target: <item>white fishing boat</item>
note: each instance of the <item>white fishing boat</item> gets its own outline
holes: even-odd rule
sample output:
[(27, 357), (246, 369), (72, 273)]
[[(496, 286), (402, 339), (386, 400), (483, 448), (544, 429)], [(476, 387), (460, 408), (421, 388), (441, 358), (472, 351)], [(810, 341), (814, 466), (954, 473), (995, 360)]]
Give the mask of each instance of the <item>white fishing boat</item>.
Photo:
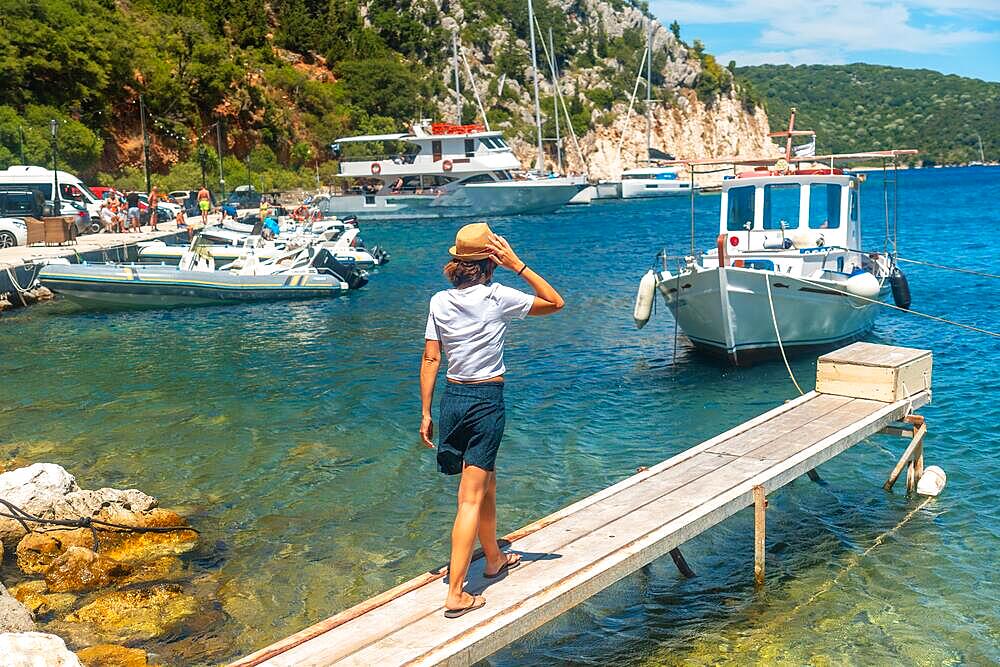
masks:
[(684, 194), (688, 194), (691, 189), (690, 183), (682, 178), (680, 171), (677, 167), (663, 166), (665, 167), (650, 167), (631, 169), (623, 172), (620, 186), (621, 198), (625, 199), (646, 198)]
[(735, 365), (746, 365), (781, 354), (833, 346), (865, 336), (871, 329), (879, 307), (876, 302), (891, 292), (900, 307), (909, 307), (909, 291), (905, 278), (896, 265), (894, 252), (865, 252), (861, 250), (860, 188), (863, 177), (832, 166), (839, 161), (890, 160), (916, 151), (880, 151), (860, 154), (794, 157), (790, 137), (811, 132), (794, 130), (794, 110), (789, 131), (775, 134), (789, 138), (785, 159), (739, 161), (733, 158), (688, 163), (688, 167), (742, 163), (757, 166), (722, 183), (720, 225), (716, 246), (699, 256), (683, 257), (683, 264), (671, 272), (665, 257), (663, 269), (649, 271), (642, 279), (634, 313), (639, 328), (648, 321), (655, 292), (659, 292), (683, 333), (697, 349), (723, 358)]

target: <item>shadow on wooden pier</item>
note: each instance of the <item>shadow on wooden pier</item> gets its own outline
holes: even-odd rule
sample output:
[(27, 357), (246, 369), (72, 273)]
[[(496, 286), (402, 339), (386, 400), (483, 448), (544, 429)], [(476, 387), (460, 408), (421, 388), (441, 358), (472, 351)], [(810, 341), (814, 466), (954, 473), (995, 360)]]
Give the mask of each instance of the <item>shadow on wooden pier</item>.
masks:
[(487, 606), (457, 619), (443, 618), (446, 568), (426, 573), (233, 663), (231, 667), (297, 667), (331, 665), (469, 665), (486, 657), (657, 558), (670, 554), (686, 576), (691, 574), (678, 547), (746, 507), (754, 506), (755, 583), (763, 586), (767, 496), (805, 473), (816, 479), (815, 468), (879, 431), (911, 439), (885, 486), (889, 489), (906, 468), (908, 492), (913, 492), (923, 467), (924, 420), (913, 412), (931, 400), (931, 352), (857, 342), (820, 358), (817, 368), (817, 389), (520, 529), (504, 538), (523, 558), (523, 564), (498, 582), (483, 579), (483, 558), (473, 558), (467, 589), (475, 594), (486, 590)]

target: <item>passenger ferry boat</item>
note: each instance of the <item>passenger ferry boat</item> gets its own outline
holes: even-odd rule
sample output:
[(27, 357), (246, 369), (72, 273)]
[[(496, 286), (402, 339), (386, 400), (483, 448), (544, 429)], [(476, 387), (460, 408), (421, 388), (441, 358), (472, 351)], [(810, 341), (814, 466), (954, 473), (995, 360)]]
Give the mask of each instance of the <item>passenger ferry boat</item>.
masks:
[(368, 157), (342, 157), (338, 177), (366, 183), (362, 192), (346, 191), (339, 195), (323, 198), (318, 205), (324, 214), (342, 216), (350, 214), (362, 219), (405, 219), (495, 216), (550, 212), (566, 204), (588, 185), (583, 179), (532, 177), (521, 172), (521, 163), (498, 131), (488, 131), (480, 125), (457, 125), (422, 121), (414, 125), (411, 133), (342, 137), (334, 145), (381, 142), (406, 146), (401, 153)]
[(892, 292), (898, 306), (909, 307), (909, 290), (904, 276), (895, 264), (895, 254), (861, 251), (860, 187), (864, 177), (833, 166), (839, 161), (894, 160), (899, 156), (917, 151), (897, 150), (816, 157), (794, 157), (791, 151), (791, 136), (812, 133), (794, 130), (794, 110), (789, 131), (775, 134), (790, 137), (784, 159), (740, 161), (734, 158), (687, 163), (691, 166), (756, 163), (756, 167), (722, 183), (720, 225), (716, 246), (697, 257), (685, 257), (684, 264), (671, 273), (664, 258), (663, 270), (650, 270), (641, 280), (634, 316), (640, 329), (648, 320), (655, 292), (659, 292), (683, 332), (696, 348), (722, 358), (735, 365), (746, 365), (789, 352), (836, 346), (865, 336), (872, 327), (879, 305), (873, 302)]

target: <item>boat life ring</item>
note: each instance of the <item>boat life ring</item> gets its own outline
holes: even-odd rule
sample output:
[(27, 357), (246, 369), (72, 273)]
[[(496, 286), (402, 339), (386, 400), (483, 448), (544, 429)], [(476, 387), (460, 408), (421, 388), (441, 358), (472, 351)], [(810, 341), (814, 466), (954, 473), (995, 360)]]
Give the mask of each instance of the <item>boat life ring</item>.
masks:
[(450, 172), (453, 168), (453, 164), (451, 160), (444, 160), (442, 164), (442, 169), (446, 172)]
[(371, 165), (371, 173), (374, 175), (379, 175), (381, 172), (381, 165), (377, 162), (373, 162)]

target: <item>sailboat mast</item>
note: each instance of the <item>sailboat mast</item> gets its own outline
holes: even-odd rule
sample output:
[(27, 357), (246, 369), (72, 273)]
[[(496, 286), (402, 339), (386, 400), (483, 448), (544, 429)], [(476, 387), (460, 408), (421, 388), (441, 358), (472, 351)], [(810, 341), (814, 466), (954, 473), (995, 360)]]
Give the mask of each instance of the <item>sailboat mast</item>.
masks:
[(456, 108), (456, 124), (462, 125), (462, 100), (460, 88), (458, 49), (458, 34), (454, 31), (452, 40), (453, 52), (453, 64), (455, 88)]
[(786, 162), (790, 161), (792, 154), (792, 148), (795, 117), (797, 110), (795, 107), (790, 107), (790, 117), (786, 145), (785, 158)]
[(559, 119), (559, 112), (558, 71), (557, 73), (552, 28), (548, 28), (548, 35), (550, 59), (550, 65), (554, 95), (553, 99), (555, 126), (555, 140), (557, 159), (558, 171), (561, 175), (563, 168), (562, 166), (561, 143)]
[(540, 173), (544, 171), (544, 152), (542, 140), (542, 129), (540, 117), (539, 86), (534, 21), (533, 5), (532, 0), (528, 0), (528, 13), (530, 37), (530, 42), (532, 69), (534, 82), (534, 98), (535, 116), (537, 132), (537, 147), (536, 170)]
[(646, 159), (649, 159), (649, 150), (652, 145), (652, 119), (651, 90), (652, 86), (651, 77), (652, 48), (653, 30), (653, 23), (651, 19), (649, 22), (647, 44), (647, 76), (646, 99), (647, 133), (647, 152)]
[(985, 163), (985, 158), (983, 149), (983, 145), (981, 137), (979, 133), (976, 133), (979, 145), (980, 159), (981, 162)]

